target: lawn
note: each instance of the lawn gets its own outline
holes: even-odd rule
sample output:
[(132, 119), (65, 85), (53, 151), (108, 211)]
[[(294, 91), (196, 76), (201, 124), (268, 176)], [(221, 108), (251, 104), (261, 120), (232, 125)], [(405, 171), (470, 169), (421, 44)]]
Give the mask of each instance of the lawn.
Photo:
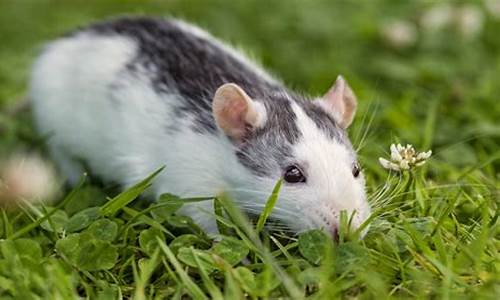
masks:
[[(44, 155), (44, 137), (37, 136), (31, 124), (29, 109), (19, 109), (26, 94), (31, 63), (46, 42), (72, 29), (107, 17), (126, 14), (142, 14), (180, 17), (198, 24), (219, 37), (246, 50), (294, 89), (317, 95), (322, 94), (341, 73), (348, 79), (359, 99), (358, 114), (349, 132), (367, 179), (367, 190), (373, 211), (368, 233), (360, 240), (355, 233), (341, 230), (339, 239), (334, 241), (320, 231), (310, 231), (294, 236), (262, 229), (263, 216), (255, 226), (224, 195), (216, 198), (214, 208), (222, 235), (216, 240), (210, 239), (186, 217), (175, 215), (183, 200), (173, 195), (164, 195), (154, 203), (137, 196), (147, 188), (152, 178), (147, 178), (129, 190), (118, 194), (116, 189), (83, 177), (79, 186), (63, 189), (45, 205), (22, 202), (16, 207), (1, 208), (0, 218), (0, 299), (70, 299), (82, 297), (94, 299), (213, 298), (217, 299), (260, 298), (385, 298), (500, 299), (500, 231), (499, 227), (500, 167), (500, 1), (393, 1), (389, 0), (287, 1), (93, 1), (5, 0), (0, 3), (0, 163), (19, 153)], [(418, 151), (432, 150), (433, 154), (424, 166), (402, 172), (385, 170), (379, 163), (379, 157), (389, 158), (391, 143), (413, 144)], [(273, 201), (280, 201), (278, 193), (269, 196), (269, 210)], [(161, 172), (172, 172), (167, 165)]]

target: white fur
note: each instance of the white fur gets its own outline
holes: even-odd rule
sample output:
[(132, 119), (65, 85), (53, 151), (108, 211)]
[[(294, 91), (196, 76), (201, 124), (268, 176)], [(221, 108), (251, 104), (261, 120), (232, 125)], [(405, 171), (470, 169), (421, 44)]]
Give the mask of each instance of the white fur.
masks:
[(268, 116), (267, 113), (266, 109), (263, 103), (255, 101), (253, 101), (253, 108), (257, 113), (256, 112), (257, 118), (256, 123), (253, 125), (257, 128), (262, 128), (266, 124)]
[[(48, 136), (49, 150), (65, 175), (74, 183), (81, 177), (83, 169), (77, 160), (82, 159), (94, 174), (106, 180), (128, 186), (142, 179), (161, 166), (166, 165), (165, 169), (154, 182), (151, 191), (157, 196), (166, 192), (186, 197), (212, 196), (224, 191), (230, 192), (240, 206), (248, 211), (259, 213), (282, 171), (277, 169), (275, 178), (258, 179), (239, 163), (234, 153), (234, 146), (222, 134), (216, 136), (194, 132), (189, 127), (192, 121), (188, 118), (174, 124), (173, 111), (175, 107), (164, 104), (179, 102), (175, 93), (159, 96), (151, 87), (146, 76), (118, 74), (135, 54), (137, 46), (133, 40), (122, 37), (104, 37), (85, 33), (81, 33), (69, 38), (64, 38), (50, 44), (34, 65), (30, 94), (33, 105), (36, 124), (40, 132)], [(310, 228), (337, 226), (339, 210), (358, 211), (353, 223), (357, 227), (368, 216), (369, 210), (363, 191), (363, 179), (354, 179), (351, 173), (352, 163), (347, 150), (343, 145), (331, 141), (315, 126), (298, 105), (293, 106), (303, 138), (293, 150), (295, 155), (304, 165), (308, 180), (305, 185), (283, 185), (282, 192), (273, 214), (298, 231)], [(209, 232), (217, 230), (212, 214), (212, 202), (201, 202), (184, 206), (182, 212), (191, 216), (199, 224)], [(180, 23), (186, 31), (214, 41), (206, 32), (185, 23)], [(222, 46), (253, 68), (263, 77), (270, 78), (268, 74), (244, 59), (242, 55), (227, 47)], [(169, 131), (169, 127), (182, 129)]]
[[(34, 112), (36, 121), (41, 133), (48, 135), (50, 149), (63, 171), (69, 178), (73, 182), (77, 181), (82, 171), (81, 167), (73, 162), (74, 157), (88, 158), (87, 154), (91, 156), (89, 162), (103, 175), (111, 175), (116, 171), (107, 164), (114, 155), (113, 151), (99, 151), (104, 147), (115, 147), (112, 143), (113, 127), (110, 123), (118, 121), (116, 116), (118, 112), (105, 99), (109, 97), (107, 84), (111, 83), (116, 78), (116, 74), (135, 53), (135, 45), (130, 41), (119, 37), (107, 38), (97, 37), (86, 34), (81, 34), (71, 39), (62, 39), (50, 44), (34, 65), (30, 94), (30, 98), (34, 103)], [(110, 134), (102, 134), (104, 128), (108, 128)], [(106, 166), (100, 170), (101, 166)]]
[[(62, 39), (51, 44), (37, 60), (33, 69), (30, 95), (33, 105), (36, 124), (40, 132), (48, 136), (49, 151), (71, 183), (76, 183), (84, 172), (78, 160), (84, 160), (92, 172), (99, 177), (128, 186), (142, 179), (164, 164), (166, 169), (153, 184), (152, 191), (156, 196), (168, 192), (184, 197), (212, 196), (224, 190), (238, 173), (238, 181), (250, 180), (248, 171), (237, 162), (231, 143), (225, 138), (199, 134), (189, 129), (189, 119), (173, 124), (172, 108), (163, 103), (174, 103), (180, 100), (163, 100), (154, 92), (145, 78), (128, 78), (117, 74), (135, 54), (136, 46), (133, 41), (122, 37), (102, 37), (83, 33), (69, 39)], [(213, 232), (216, 226), (211, 216), (195, 208), (201, 207), (212, 211), (211, 201), (195, 205), (185, 205), (184, 212), (192, 216), (203, 227)], [(165, 129), (173, 126), (182, 130), (171, 133)], [(109, 85), (118, 85), (117, 89), (109, 89)], [(170, 97), (180, 97), (174, 93)]]
[(338, 230), (340, 213), (343, 209), (349, 217), (354, 214), (351, 224), (352, 228), (358, 228), (370, 214), (370, 208), (365, 198), (364, 181), (362, 174), (357, 178), (353, 176), (352, 171), (354, 159), (346, 146), (327, 137), (325, 133), (318, 129), (316, 125), (297, 104), (293, 103), (292, 107), (297, 117), (297, 124), (302, 135), (300, 141), (293, 148), (293, 156), (303, 168), (307, 181), (302, 187), (297, 184), (286, 186), (282, 190), (281, 197), (286, 199), (287, 204), (295, 202), (296, 214), (302, 213), (304, 217), (295, 219), (296, 231), (313, 228), (323, 228), (329, 231)]

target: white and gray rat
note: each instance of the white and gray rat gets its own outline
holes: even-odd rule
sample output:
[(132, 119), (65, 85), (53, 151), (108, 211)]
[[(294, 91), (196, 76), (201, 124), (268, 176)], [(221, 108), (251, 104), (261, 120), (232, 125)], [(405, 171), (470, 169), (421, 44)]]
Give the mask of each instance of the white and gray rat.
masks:
[[(161, 166), (167, 167), (152, 184), (152, 191), (156, 196), (167, 192), (183, 197), (212, 196), (224, 191), (230, 194), (239, 207), (250, 214), (259, 214), (277, 181), (282, 177), (283, 183), (272, 217), (296, 232), (314, 228), (322, 228), (332, 233), (337, 231), (341, 209), (354, 216), (351, 226), (356, 229), (369, 217), (370, 209), (365, 196), (364, 179), (346, 131), (353, 119), (357, 104), (355, 96), (344, 79), (339, 76), (331, 89), (320, 99), (312, 99), (292, 91), (244, 56), (199, 28), (179, 20), (139, 17), (117, 19), (92, 25), (63, 37), (49, 44), (34, 64), (30, 93), (36, 125), (40, 132), (49, 136), (48, 148), (63, 174), (74, 184), (84, 171), (80, 162), (84, 161), (92, 173), (107, 182), (117, 182), (125, 187), (137, 182)], [(208, 201), (184, 205), (180, 212), (187, 215), (209, 232), (216, 232), (212, 203)]]

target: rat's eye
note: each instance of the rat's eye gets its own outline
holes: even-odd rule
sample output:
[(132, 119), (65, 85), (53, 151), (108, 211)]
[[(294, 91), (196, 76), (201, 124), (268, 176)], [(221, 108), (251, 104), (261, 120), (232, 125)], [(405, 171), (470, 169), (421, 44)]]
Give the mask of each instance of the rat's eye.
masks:
[(285, 170), (284, 175), (283, 177), (286, 182), (290, 183), (294, 183), (305, 182), (306, 178), (298, 167), (294, 165), (290, 166), (288, 166)]
[(353, 175), (356, 179), (359, 176), (360, 172), (360, 168), (358, 164), (356, 162), (353, 167), (352, 172)]

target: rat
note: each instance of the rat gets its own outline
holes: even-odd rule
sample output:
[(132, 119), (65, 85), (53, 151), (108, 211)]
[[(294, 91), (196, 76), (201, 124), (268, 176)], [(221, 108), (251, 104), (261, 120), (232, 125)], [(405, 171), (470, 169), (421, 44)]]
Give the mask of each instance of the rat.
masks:
[[(356, 96), (342, 75), (322, 97), (309, 97), (288, 88), (279, 80), (243, 54), (196, 26), (178, 19), (151, 17), (122, 17), (103, 21), (74, 31), (49, 43), (44, 47), (33, 66), (29, 94), (36, 127), (41, 134), (49, 136), (46, 146), (62, 174), (74, 185), (87, 169), (105, 182), (115, 182), (126, 188), (142, 179), (161, 166), (167, 166), (155, 179), (150, 189), (154, 197), (167, 192), (182, 197), (208, 196), (227, 193), (241, 210), (251, 215), (260, 213), (278, 180), (283, 180), (279, 197), (270, 217), (295, 233), (311, 229), (322, 229), (335, 235), (339, 227), (340, 212), (345, 211), (352, 217), (350, 226), (356, 230), (370, 215), (370, 207), (366, 198), (364, 177), (346, 130), (353, 120), (357, 105)], [(189, 216), (208, 233), (217, 233), (212, 201), (184, 204), (178, 213)]]

